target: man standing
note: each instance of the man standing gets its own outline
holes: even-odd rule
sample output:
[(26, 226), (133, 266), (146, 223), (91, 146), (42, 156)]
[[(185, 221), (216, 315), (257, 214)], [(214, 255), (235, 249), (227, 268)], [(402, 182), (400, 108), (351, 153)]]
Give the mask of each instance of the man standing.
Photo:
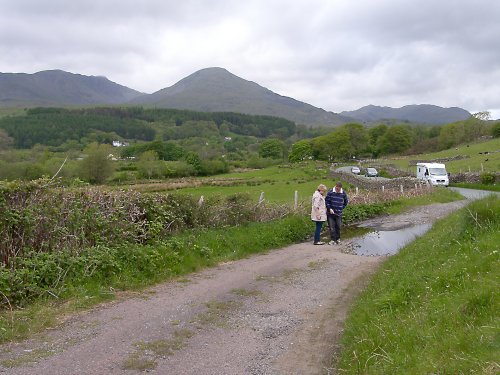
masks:
[(331, 245), (335, 243), (340, 245), (340, 234), (342, 221), (342, 217), (343, 209), (347, 206), (348, 202), (348, 198), (346, 193), (342, 188), (342, 182), (337, 182), (335, 186), (329, 191), (325, 199), (326, 206), (327, 210), (327, 219), (330, 232), (330, 236), (331, 240), (329, 243)]

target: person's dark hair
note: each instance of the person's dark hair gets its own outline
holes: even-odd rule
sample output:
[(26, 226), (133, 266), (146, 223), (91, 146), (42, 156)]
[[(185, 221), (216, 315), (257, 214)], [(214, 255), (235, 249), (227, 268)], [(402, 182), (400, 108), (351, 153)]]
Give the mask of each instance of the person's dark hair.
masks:
[(336, 183), (336, 186), (341, 187), (342, 187), (342, 183), (340, 181)]

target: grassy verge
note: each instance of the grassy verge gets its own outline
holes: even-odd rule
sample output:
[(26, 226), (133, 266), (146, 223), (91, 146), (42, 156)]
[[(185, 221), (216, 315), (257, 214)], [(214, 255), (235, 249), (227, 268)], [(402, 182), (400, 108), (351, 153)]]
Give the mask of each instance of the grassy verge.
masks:
[(389, 202), (389, 206), (387, 209), (387, 213), (393, 214), (397, 214), (418, 206), (431, 204), (434, 203), (446, 203), (458, 200), (465, 199), (462, 195), (457, 192), (444, 188), (440, 187), (436, 187), (431, 194), (423, 195), (410, 198), (406, 199), (399, 199)]
[(450, 184), (450, 186), (457, 187), (472, 189), (482, 190), (500, 192), (500, 185), (490, 185), (471, 183), (452, 183), (454, 184)]
[(498, 293), (500, 261), (499, 255), (500, 231), (500, 201), (495, 197), (490, 197), (470, 205), (466, 208), (435, 224), (431, 231), (385, 262), (371, 284), (360, 296), (347, 319), (342, 344), (343, 348), (338, 361), (339, 373), (363, 374), (498, 374), (500, 370), (498, 361), (500, 357), (499, 318), (500, 305)]

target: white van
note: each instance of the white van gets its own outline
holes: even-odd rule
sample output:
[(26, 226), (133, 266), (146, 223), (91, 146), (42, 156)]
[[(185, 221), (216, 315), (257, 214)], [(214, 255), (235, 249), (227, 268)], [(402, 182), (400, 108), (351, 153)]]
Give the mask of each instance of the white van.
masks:
[(449, 186), (449, 181), (448, 174), (446, 170), (445, 165), (440, 163), (417, 163), (417, 172), (416, 177), (421, 180), (426, 181), (432, 185), (436, 185)]

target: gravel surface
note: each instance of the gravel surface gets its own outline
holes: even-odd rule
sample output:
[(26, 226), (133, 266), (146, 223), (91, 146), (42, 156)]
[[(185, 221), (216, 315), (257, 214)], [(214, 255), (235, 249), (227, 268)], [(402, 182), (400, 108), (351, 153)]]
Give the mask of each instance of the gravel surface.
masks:
[[(48, 330), (24, 342), (3, 345), (0, 349), (0, 374), (133, 374), (142, 371), (158, 374), (333, 374), (332, 361), (336, 354), (344, 320), (352, 299), (369, 281), (369, 277), (386, 257), (364, 257), (343, 253), (343, 245), (314, 246), (310, 243), (302, 243), (225, 264), (190, 275), (186, 278), (156, 286), (145, 291), (98, 307), (73, 317), (56, 329)], [(371, 224), (387, 225), (402, 222), (431, 222), (463, 206), (466, 201), (417, 208), (410, 213), (372, 220)]]

